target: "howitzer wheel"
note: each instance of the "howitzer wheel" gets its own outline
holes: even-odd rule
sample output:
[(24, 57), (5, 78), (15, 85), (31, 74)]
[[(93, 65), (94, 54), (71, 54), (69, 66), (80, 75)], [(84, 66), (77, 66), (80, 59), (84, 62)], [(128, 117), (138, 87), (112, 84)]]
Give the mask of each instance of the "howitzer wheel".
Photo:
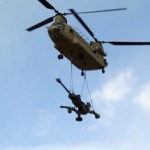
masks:
[(76, 121), (82, 121), (83, 120), (82, 117), (78, 117), (77, 116)]
[(69, 114), (73, 112), (72, 111), (71, 108), (67, 108), (69, 109), (67, 110)]
[(96, 119), (99, 119), (100, 117), (99, 113), (98, 115), (97, 113), (95, 116)]

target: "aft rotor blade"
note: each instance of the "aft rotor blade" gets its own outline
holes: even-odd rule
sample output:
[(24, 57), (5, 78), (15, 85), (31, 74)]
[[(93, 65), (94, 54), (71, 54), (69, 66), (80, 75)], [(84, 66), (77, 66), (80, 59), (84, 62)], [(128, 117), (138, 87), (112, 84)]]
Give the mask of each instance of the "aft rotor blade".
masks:
[(131, 42), (117, 41), (107, 41), (109, 42), (105, 41), (100, 42), (104, 44), (106, 43), (119, 46), (137, 46), (135, 45), (139, 46), (142, 45), (140, 46), (145, 45), (150, 45), (150, 42)]
[[(127, 10), (127, 8), (117, 8), (115, 9), (108, 9), (102, 10), (90, 11), (80, 12), (76, 12), (76, 14), (81, 14), (94, 13), (106, 12), (117, 11)], [(66, 13), (66, 15), (69, 15), (73, 13), (71, 13)]]
[(30, 31), (31, 31), (36, 29), (51, 22), (54, 20), (52, 19), (56, 16), (52, 16), (54, 17), (51, 17), (33, 26), (25, 30)]
[(50, 3), (45, 0), (39, 0), (39, 2), (45, 6), (45, 7), (49, 9), (53, 9), (56, 13), (59, 13)]
[(93, 38), (97, 41), (97, 39), (95, 38), (93, 33), (85, 23), (80, 17), (79, 14), (78, 16), (74, 9), (69, 9), (70, 11), (81, 24)]

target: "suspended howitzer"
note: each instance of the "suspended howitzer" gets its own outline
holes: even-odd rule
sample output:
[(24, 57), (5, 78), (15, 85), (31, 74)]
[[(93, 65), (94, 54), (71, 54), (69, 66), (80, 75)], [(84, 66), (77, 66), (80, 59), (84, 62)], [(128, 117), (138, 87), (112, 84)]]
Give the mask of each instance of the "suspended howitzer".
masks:
[(69, 95), (68, 94), (69, 100), (70, 98), (75, 107), (65, 106), (60, 106), (60, 108), (65, 108), (69, 111), (67, 112), (70, 113), (73, 111), (77, 113), (78, 117), (75, 119), (78, 121), (82, 121), (81, 115), (85, 115), (89, 113), (94, 115), (96, 119), (100, 118), (100, 115), (95, 112), (94, 110), (90, 110), (91, 106), (91, 104), (89, 102), (85, 103), (82, 101), (80, 95), (76, 95), (75, 93), (69, 91), (66, 87), (61, 81), (58, 77), (56, 80), (56, 81), (62, 85), (65, 90), (66, 90)]

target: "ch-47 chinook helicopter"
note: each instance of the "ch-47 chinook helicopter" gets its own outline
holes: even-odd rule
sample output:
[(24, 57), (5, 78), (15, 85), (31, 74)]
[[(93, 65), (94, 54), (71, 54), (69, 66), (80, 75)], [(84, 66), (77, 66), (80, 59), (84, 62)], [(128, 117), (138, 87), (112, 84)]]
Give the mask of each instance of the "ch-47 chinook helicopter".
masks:
[[(48, 27), (48, 33), (50, 37), (54, 43), (54, 47), (60, 52), (60, 55), (58, 55), (58, 59), (62, 59), (63, 57), (64, 56), (70, 60), (72, 64), (74, 64), (77, 68), (81, 70), (81, 75), (84, 75), (84, 71), (91, 70), (96, 70), (101, 69), (103, 74), (105, 71), (104, 67), (105, 68), (108, 64), (105, 58), (107, 54), (105, 52), (102, 44), (108, 43), (109, 44), (122, 46), (133, 45), (150, 45), (150, 42), (134, 42), (114, 41), (100, 41), (96, 39), (93, 33), (81, 18), (78, 14), (93, 13), (104, 12), (113, 11), (126, 10), (126, 8), (111, 9), (94, 11), (82, 12), (75, 12), (75, 10), (71, 9), (69, 9), (70, 13), (62, 13), (55, 9), (50, 3), (45, 0), (37, 0), (47, 8), (53, 10), (57, 14), (27, 29), (27, 31), (31, 31), (36, 29), (51, 22), (53, 22), (51, 26)], [(89, 43), (73, 28), (67, 23), (67, 19), (64, 17), (68, 15), (74, 15), (76, 19), (77, 19), (90, 35), (94, 40)]]

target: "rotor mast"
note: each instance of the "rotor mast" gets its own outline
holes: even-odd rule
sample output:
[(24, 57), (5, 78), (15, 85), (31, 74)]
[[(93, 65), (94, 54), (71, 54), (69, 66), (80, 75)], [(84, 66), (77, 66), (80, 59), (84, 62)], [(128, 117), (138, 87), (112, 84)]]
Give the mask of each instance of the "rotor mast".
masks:
[(95, 41), (100, 43), (103, 44), (111, 44), (117, 46), (132, 46), (136, 45), (141, 46), (146, 45), (150, 45), (150, 42), (137, 42), (115, 41), (98, 41), (96, 37), (95, 38), (94, 34), (81, 18), (80, 18), (78, 14), (85, 14), (94, 13), (107, 12), (118, 11), (127, 10), (127, 8), (118, 8), (112, 9), (98, 10), (94, 11), (78, 12), (74, 12), (76, 11), (72, 9), (68, 9), (70, 10), (70, 13), (62, 13), (60, 12), (46, 0), (38, 0), (45, 8), (53, 10), (56, 14), (53, 16), (48, 18), (41, 22), (26, 29), (28, 31), (32, 31), (45, 25), (52, 22), (55, 17), (61, 15), (63, 15), (61, 16), (65, 18), (63, 19), (67, 19), (63, 16), (70, 15), (74, 15), (76, 18), (87, 31)]

